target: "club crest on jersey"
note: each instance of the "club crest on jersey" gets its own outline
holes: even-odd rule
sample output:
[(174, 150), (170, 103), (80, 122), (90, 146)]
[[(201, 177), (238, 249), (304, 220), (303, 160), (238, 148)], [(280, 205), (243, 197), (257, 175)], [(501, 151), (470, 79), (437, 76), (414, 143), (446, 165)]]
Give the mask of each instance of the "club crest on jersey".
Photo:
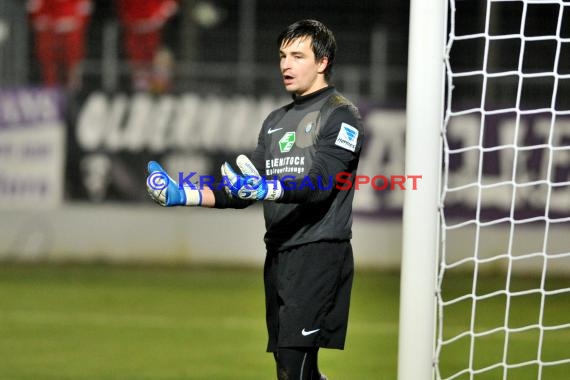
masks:
[(314, 123), (315, 122), (311, 122), (307, 124), (305, 128), (305, 133), (309, 133), (313, 127)]
[(339, 133), (335, 142), (335, 145), (339, 146), (350, 151), (354, 152), (356, 148), (359, 132), (357, 129), (346, 123), (342, 123), (340, 128)]
[(281, 153), (285, 153), (289, 152), (292, 148), (294, 144), (296, 139), (296, 135), (295, 132), (288, 132), (283, 135), (283, 136), (279, 141), (279, 148)]

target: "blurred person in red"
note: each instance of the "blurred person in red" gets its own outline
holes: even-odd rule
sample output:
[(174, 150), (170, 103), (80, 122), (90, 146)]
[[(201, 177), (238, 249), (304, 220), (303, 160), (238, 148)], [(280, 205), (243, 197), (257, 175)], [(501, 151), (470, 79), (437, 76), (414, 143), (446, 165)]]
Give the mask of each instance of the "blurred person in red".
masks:
[[(164, 92), (168, 90), (170, 85), (170, 77), (164, 75), (164, 66), (167, 66), (167, 72), (172, 64), (172, 55), (161, 44), (161, 34), (164, 26), (168, 19), (178, 11), (178, 4), (176, 0), (116, 0), (118, 15), (123, 27), (123, 41), (126, 54), (131, 70), (133, 90), (138, 91), (145, 91)], [(155, 73), (158, 64), (159, 76)]]
[(34, 34), (35, 51), (39, 64), (43, 83), (47, 86), (64, 86), (71, 90), (79, 90), (81, 86), (81, 64), (85, 55), (85, 40), (88, 23), (92, 10), (92, 0), (28, 0), (27, 9)]

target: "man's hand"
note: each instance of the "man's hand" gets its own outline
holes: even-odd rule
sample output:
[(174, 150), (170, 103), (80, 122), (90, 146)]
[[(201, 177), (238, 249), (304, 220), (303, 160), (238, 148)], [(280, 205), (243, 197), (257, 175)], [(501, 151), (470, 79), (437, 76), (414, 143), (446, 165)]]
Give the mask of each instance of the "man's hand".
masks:
[(188, 186), (181, 187), (169, 176), (159, 163), (151, 160), (148, 165), (147, 190), (151, 198), (157, 203), (162, 206), (168, 207), (173, 206), (199, 206), (202, 202), (202, 195), (200, 190), (196, 187), (193, 188)]
[(238, 175), (226, 161), (221, 168), (221, 173), (226, 184), (225, 189), (232, 197), (250, 200), (277, 200), (281, 198), (283, 193), (283, 187), (278, 179), (270, 180), (261, 177), (259, 173), (251, 161), (244, 155), (237, 156), (236, 162), (243, 175)]

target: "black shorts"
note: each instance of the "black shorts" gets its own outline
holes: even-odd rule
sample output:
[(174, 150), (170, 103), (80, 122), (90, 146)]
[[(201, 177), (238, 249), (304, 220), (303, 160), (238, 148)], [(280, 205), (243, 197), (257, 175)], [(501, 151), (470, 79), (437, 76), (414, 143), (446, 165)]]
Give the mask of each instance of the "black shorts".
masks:
[(267, 351), (274, 352), (280, 347), (318, 347), (344, 349), (354, 268), (351, 241), (327, 241), (307, 244), (284, 251), (267, 253), (264, 271), (266, 310), (266, 319), (269, 338)]

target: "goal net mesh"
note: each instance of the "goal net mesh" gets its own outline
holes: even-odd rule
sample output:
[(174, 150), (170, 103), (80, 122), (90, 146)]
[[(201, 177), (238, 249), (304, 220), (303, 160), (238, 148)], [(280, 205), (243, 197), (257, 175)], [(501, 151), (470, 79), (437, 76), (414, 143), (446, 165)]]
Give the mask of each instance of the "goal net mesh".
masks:
[(446, 62), (446, 105), (443, 129), (444, 163), (441, 198), (441, 242), (437, 294), (437, 328), (435, 354), (436, 379), (570, 379), (570, 214), (570, 1), (528, 0), (450, 0)]

